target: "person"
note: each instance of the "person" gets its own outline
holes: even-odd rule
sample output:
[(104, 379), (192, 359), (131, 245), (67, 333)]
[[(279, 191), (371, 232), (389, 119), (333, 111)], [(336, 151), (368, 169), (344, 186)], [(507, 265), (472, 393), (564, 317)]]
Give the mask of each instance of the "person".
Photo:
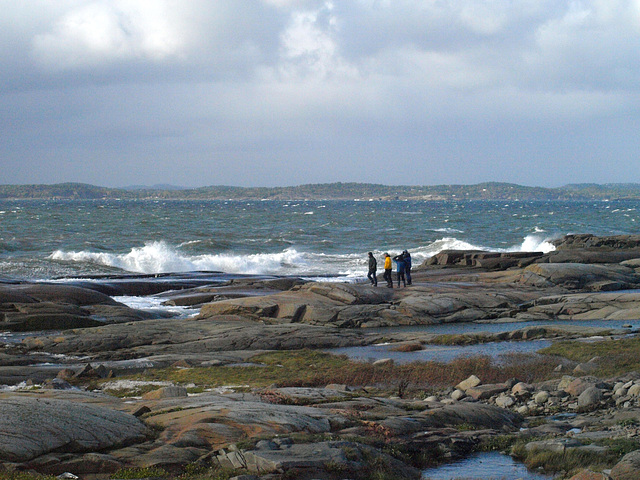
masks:
[(384, 255), (385, 260), (384, 267), (384, 273), (383, 277), (387, 282), (387, 287), (389, 288), (393, 288), (392, 271), (392, 261), (390, 256), (387, 252)]
[(377, 278), (376, 274), (377, 270), (377, 262), (372, 252), (368, 252), (368, 272), (367, 276), (370, 281), (372, 285), (377, 287)]
[(403, 252), (392, 259), (395, 261), (397, 266), (397, 279), (398, 287), (400, 287), (401, 280), (403, 284), (406, 288), (405, 271), (405, 267), (406, 263), (405, 262)]
[(405, 273), (407, 285), (411, 285), (412, 284), (411, 273), (411, 269), (412, 265), (411, 256), (407, 250), (403, 250), (403, 255), (405, 263)]

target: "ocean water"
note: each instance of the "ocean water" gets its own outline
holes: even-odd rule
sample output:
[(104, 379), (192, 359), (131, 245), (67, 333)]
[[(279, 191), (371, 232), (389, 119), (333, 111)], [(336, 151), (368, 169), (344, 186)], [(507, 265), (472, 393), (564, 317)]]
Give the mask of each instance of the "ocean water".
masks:
[(411, 252), (416, 265), (443, 249), (482, 249), (494, 251), (549, 251), (554, 248), (548, 241), (570, 233), (589, 233), (604, 235), (637, 233), (640, 225), (640, 201), (540, 202), (509, 202), (487, 201), (457, 202), (379, 201), (143, 201), (116, 200), (94, 201), (21, 201), (0, 201), (0, 278), (7, 280), (44, 280), (103, 274), (208, 271), (244, 274), (289, 275), (357, 282), (366, 276), (366, 253), (371, 250), (380, 259), (384, 252), (394, 254), (406, 249)]

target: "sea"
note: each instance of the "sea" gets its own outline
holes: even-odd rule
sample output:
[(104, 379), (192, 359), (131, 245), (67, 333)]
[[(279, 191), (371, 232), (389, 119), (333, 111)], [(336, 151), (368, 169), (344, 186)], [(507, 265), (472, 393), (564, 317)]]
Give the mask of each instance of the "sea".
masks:
[(573, 233), (590, 233), (598, 235), (638, 234), (640, 226), (640, 200), (592, 201), (260, 201), (115, 200), (0, 200), (0, 281), (58, 281), (96, 275), (145, 274), (212, 271), (230, 274), (293, 276), (326, 281), (360, 282), (365, 280), (367, 269), (367, 252), (371, 251), (380, 261), (385, 251), (393, 255), (407, 249), (412, 255), (414, 266), (445, 249), (475, 249), (503, 252), (554, 250), (551, 240)]

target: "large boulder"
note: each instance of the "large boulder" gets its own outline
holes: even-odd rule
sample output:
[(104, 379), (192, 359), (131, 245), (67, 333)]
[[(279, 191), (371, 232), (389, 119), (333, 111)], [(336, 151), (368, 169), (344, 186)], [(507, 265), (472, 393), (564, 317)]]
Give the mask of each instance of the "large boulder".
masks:
[(591, 293), (577, 293), (573, 294), (542, 297), (534, 301), (527, 310), (527, 314), (540, 315), (549, 318), (588, 320), (610, 319), (615, 320), (634, 320), (640, 317), (640, 292), (593, 292)]
[(23, 462), (51, 452), (85, 452), (102, 450), (145, 440), (149, 434), (147, 427), (134, 416), (100, 406), (55, 399), (16, 397), (0, 399), (0, 461)]
[(610, 476), (612, 480), (636, 480), (640, 478), (640, 449), (627, 454), (615, 465), (611, 471)]
[(214, 302), (203, 305), (197, 319), (215, 319), (216, 317), (234, 315), (246, 318), (279, 323), (303, 323), (320, 325), (333, 324), (339, 326), (358, 326), (373, 318), (389, 316), (385, 313), (394, 294), (391, 290), (336, 283), (309, 283), (290, 290), (270, 295), (255, 297), (236, 298)]
[(77, 328), (92, 327), (107, 323), (126, 322), (150, 318), (150, 314), (132, 309), (115, 301), (110, 297), (102, 293), (88, 289), (69, 285), (49, 284), (0, 284), (0, 328), (13, 331), (59, 330)]
[(603, 290), (618, 290), (631, 287), (640, 284), (640, 276), (631, 268), (619, 265), (598, 265), (578, 263), (540, 263), (527, 266), (521, 276), (521, 283), (529, 285), (544, 286), (554, 285), (572, 289)]

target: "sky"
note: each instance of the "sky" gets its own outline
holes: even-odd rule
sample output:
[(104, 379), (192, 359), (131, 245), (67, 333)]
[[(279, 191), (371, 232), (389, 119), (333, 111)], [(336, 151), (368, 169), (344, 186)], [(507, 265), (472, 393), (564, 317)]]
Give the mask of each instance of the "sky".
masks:
[(640, 182), (640, 0), (19, 0), (0, 0), (0, 184), (80, 182), (109, 187), (166, 184), (194, 187), (213, 185), (254, 186), (285, 186), (311, 183), (356, 182), (402, 185), (474, 184), (489, 181), (553, 187), (574, 183)]

